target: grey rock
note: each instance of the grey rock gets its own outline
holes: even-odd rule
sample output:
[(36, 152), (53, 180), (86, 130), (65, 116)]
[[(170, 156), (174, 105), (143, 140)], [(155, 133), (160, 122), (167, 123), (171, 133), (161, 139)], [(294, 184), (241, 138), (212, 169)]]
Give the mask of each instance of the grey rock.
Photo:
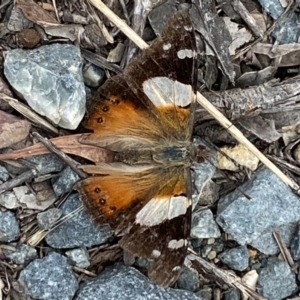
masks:
[(206, 205), (210, 205), (216, 202), (219, 198), (219, 194), (220, 186), (211, 180), (209, 180), (205, 185), (201, 194), (199, 203), (203, 206)]
[(56, 196), (58, 197), (72, 190), (73, 186), (80, 178), (80, 176), (68, 166), (61, 172), (61, 173), (59, 177), (53, 182), (53, 188)]
[(277, 20), (284, 11), (284, 8), (282, 7), (281, 2), (280, 0), (258, 0), (261, 5), (266, 12), (270, 15), (271, 15), (273, 19)]
[(37, 220), (39, 228), (43, 230), (47, 230), (51, 228), (55, 223), (62, 215), (62, 210), (57, 208), (51, 208), (43, 212), (38, 213), (37, 216)]
[[(299, 14), (292, 10), (287, 13), (285, 17), (278, 20), (274, 29), (271, 34), (274, 38), (278, 39), (279, 44), (284, 44), (293, 43), (298, 41), (300, 31), (297, 25), (300, 19)], [(277, 20), (283, 13), (285, 9), (281, 4), (281, 0), (258, 0), (263, 8), (273, 19)]]
[(226, 264), (232, 269), (242, 271), (246, 269), (249, 265), (249, 255), (248, 250), (246, 246), (241, 246), (239, 247), (230, 249), (225, 251), (218, 256), (218, 258), (220, 258), (222, 262)]
[(219, 230), (218, 226), (214, 220), (211, 210), (207, 209), (205, 210), (199, 211), (194, 213), (193, 216), (192, 220), (191, 237), (196, 238), (217, 238), (221, 236), (220, 230)]
[[(105, 225), (101, 228), (97, 228), (91, 221), (89, 217), (85, 211), (81, 210), (81, 211), (77, 213), (71, 218), (64, 222), (59, 226), (49, 233), (46, 237), (46, 242), (54, 248), (62, 249), (69, 248), (74, 248), (83, 246), (90, 247), (95, 245), (99, 245), (105, 243), (111, 235), (111, 230), (109, 226)], [(63, 217), (73, 212), (82, 205), (82, 203), (77, 193), (70, 196), (61, 207), (63, 213)]]
[(36, 249), (25, 244), (22, 244), (21, 246), (16, 249), (16, 251), (13, 251), (6, 249), (3, 250), (6, 256), (10, 259), (16, 264), (22, 265), (26, 264), (35, 259), (38, 257)]
[(26, 18), (25, 18), (23, 13), (22, 13), (21, 9), (16, 6), (15, 5), (12, 9), (9, 20), (7, 26), (9, 30), (14, 31), (20, 31), (26, 28), (30, 28), (33, 27), (33, 23)]
[(237, 190), (220, 199), (218, 206), (218, 211), (216, 220), (226, 233), (231, 234), (236, 241), (241, 245), (250, 244), (255, 241), (256, 247), (262, 252), (268, 249), (269, 246), (263, 237), (259, 247), (258, 241), (260, 237), (272, 232), (276, 229), (288, 224), (295, 223), (300, 219), (300, 203), (299, 198), (273, 173), (264, 167), (257, 170), (253, 178), (240, 187), (243, 192), (251, 197), (250, 201)]
[(240, 300), (241, 298), (241, 294), (239, 290), (237, 289), (233, 289), (227, 293), (225, 293), (225, 300)]
[(0, 242), (11, 242), (16, 240), (19, 236), (20, 231), (18, 223), (14, 213), (10, 211), (1, 212), (0, 210)]
[(199, 289), (200, 284), (199, 275), (197, 271), (195, 269), (184, 266), (182, 271), (177, 281), (178, 288), (189, 291), (194, 292)]
[(293, 234), (290, 245), (291, 253), (293, 260), (297, 261), (298, 260), (300, 259), (300, 228), (299, 224), (297, 224), (295, 232)]
[(289, 11), (286, 17), (281, 20), (279, 19), (276, 25), (274, 30), (272, 32), (272, 37), (276, 38), (279, 44), (283, 44), (296, 43), (298, 40), (300, 31), (297, 25), (299, 23), (300, 19), (299, 14), (294, 12), (295, 11)]
[(63, 169), (64, 165), (62, 162), (56, 155), (52, 154), (45, 154), (43, 155), (33, 156), (25, 159), (40, 173), (38, 174), (42, 175), (47, 174), (55, 172), (59, 172)]
[(194, 240), (192, 237), (191, 241), (191, 245), (193, 250), (198, 254), (200, 254), (201, 253), (202, 239), (199, 239), (195, 238)]
[(291, 270), (289, 266), (286, 262), (275, 259), (269, 259), (267, 267), (263, 268), (260, 273), (258, 283), (258, 292), (264, 297), (270, 300), (276, 300), (283, 299), (289, 296), (294, 293), (297, 289), (295, 274)]
[(87, 268), (90, 264), (88, 251), (86, 250), (87, 249), (82, 247), (82, 248), (75, 249), (68, 251), (65, 253), (67, 256), (72, 262), (72, 263), (78, 267), (83, 268)]
[(204, 286), (203, 288), (196, 293), (197, 295), (205, 299), (206, 300), (212, 300), (213, 298), (213, 292), (212, 288), (208, 286)]
[(98, 67), (94, 65), (90, 65), (84, 70), (83, 75), (85, 84), (90, 87), (96, 88), (100, 86), (103, 81), (105, 77), (105, 73), (103, 69)]
[(213, 245), (208, 245), (204, 246), (201, 252), (202, 257), (204, 257), (204, 258), (208, 256), (208, 254), (212, 251)]
[(8, 209), (15, 209), (20, 206), (20, 205), (16, 196), (14, 192), (10, 191), (6, 191), (8, 192), (2, 192), (4, 193), (0, 194), (0, 205)]
[(154, 40), (156, 37), (155, 33), (154, 32), (150, 26), (146, 26), (148, 27), (145, 27), (143, 32), (142, 39), (147, 42)]
[(218, 253), (222, 252), (224, 249), (224, 244), (222, 240), (218, 241), (217, 241), (212, 244), (212, 250), (216, 251)]
[(115, 265), (108, 267), (96, 278), (82, 284), (75, 300), (92, 300), (96, 299), (115, 300), (130, 300), (134, 299), (143, 300), (149, 299), (172, 300), (202, 300), (191, 292), (169, 288), (165, 289), (149, 281), (150, 280), (135, 269), (131, 267), (127, 267), (121, 264), (115, 264)]
[(74, 129), (78, 126), (85, 112), (86, 97), (82, 74), (82, 61), (79, 48), (68, 44), (52, 44), (43, 46), (33, 50), (14, 49), (5, 52), (4, 72), (6, 77), (15, 90), (23, 96), (31, 107), (37, 112), (63, 128)]
[(215, 172), (216, 168), (215, 169), (216, 161), (216, 153), (213, 149), (209, 149), (207, 145), (204, 143), (202, 139), (198, 138), (194, 138), (194, 142), (195, 146), (204, 146), (208, 149), (207, 150), (211, 152), (211, 156), (209, 157), (209, 161), (207, 160), (201, 163), (193, 163), (190, 169), (191, 169), (191, 174), (192, 180), (194, 187), (192, 197), (193, 210), (194, 209), (198, 202), (202, 193), (203, 188), (207, 182), (211, 179)]
[(135, 259), (133, 257), (133, 263), (135, 263), (137, 267), (143, 268), (145, 269), (149, 269), (151, 266), (151, 261), (147, 259), (143, 258), (139, 258), (139, 257)]
[[(251, 241), (250, 245), (257, 249), (261, 252), (265, 254), (272, 255), (277, 254), (279, 251), (278, 245), (274, 238), (273, 233), (273, 231), (272, 233), (268, 227), (260, 236), (252, 241)], [(284, 224), (276, 228), (277, 231), (280, 231), (282, 238), (285, 243), (285, 244), (290, 245), (291, 240), (294, 232), (297, 225), (297, 221), (292, 223)]]
[(9, 173), (6, 168), (0, 165), (0, 180), (4, 182), (8, 180), (10, 176)]
[(25, 293), (35, 299), (46, 300), (72, 300), (78, 287), (78, 283), (74, 274), (71, 268), (67, 263), (67, 259), (63, 256), (54, 252), (42, 259), (36, 259), (20, 272), (19, 281), (24, 284), (25, 289)]

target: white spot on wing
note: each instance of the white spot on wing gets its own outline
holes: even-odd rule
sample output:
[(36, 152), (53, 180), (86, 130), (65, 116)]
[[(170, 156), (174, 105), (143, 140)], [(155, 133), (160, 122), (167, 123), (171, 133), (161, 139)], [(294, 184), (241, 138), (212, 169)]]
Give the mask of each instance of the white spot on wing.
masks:
[(174, 80), (170, 79), (167, 77), (155, 77), (147, 80), (143, 82), (143, 90), (152, 103), (156, 106), (165, 106), (169, 104), (174, 104), (178, 106), (184, 107), (188, 105), (193, 102), (195, 98), (195, 94), (193, 93), (192, 86), (188, 84), (184, 84)]
[(168, 243), (168, 248), (171, 249), (177, 249), (182, 247), (186, 245), (187, 244), (187, 240), (186, 239), (174, 240), (176, 239), (172, 240)]
[(193, 56), (193, 51), (190, 49), (181, 49), (183, 50), (179, 50), (177, 53), (177, 55), (179, 59), (192, 58)]
[(174, 272), (176, 272), (180, 270), (182, 268), (180, 266), (176, 266), (171, 270)]
[(156, 198), (151, 199), (137, 214), (135, 222), (140, 225), (149, 227), (157, 225), (161, 223), (166, 220), (170, 220), (186, 213), (187, 209), (191, 204), (188, 198), (184, 196), (170, 196), (172, 197)]
[(161, 251), (154, 249), (156, 250), (153, 250), (151, 255), (153, 258), (157, 258), (161, 255)]
[(186, 31), (191, 32), (193, 28), (192, 27), (192, 26), (185, 25), (184, 28)]
[(171, 48), (171, 44), (169, 43), (163, 45), (163, 50), (165, 50), (165, 51), (170, 49)]

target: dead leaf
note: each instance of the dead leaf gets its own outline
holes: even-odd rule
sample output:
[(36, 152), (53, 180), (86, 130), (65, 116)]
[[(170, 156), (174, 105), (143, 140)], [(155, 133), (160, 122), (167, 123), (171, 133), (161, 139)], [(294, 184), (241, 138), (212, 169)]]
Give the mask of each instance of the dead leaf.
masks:
[(15, 187), (13, 190), (16, 196), (22, 207), (43, 211), (53, 204), (56, 199), (54, 192), (49, 183), (45, 181), (45, 182), (31, 184), (36, 193), (36, 195), (32, 193), (30, 189), (26, 186)]
[(28, 136), (31, 126), (31, 124), (26, 120), (22, 120), (10, 114), (0, 111), (0, 149), (1, 149), (12, 146), (14, 144), (24, 139)]
[[(273, 44), (263, 43), (257, 43), (251, 48), (254, 53), (267, 55), (269, 58), (273, 59), (277, 57), (283, 56), (295, 51), (299, 51), (300, 49), (300, 43), (294, 43), (278, 45), (275, 48)], [(299, 60), (298, 63), (299, 65)]]
[[(13, 97), (13, 94), (10, 89), (8, 85), (1, 76), (0, 78), (0, 93), (2, 93), (10, 97)], [(10, 105), (5, 101), (0, 98), (0, 109), (4, 110), (8, 110), (10, 107)]]
[(217, 167), (221, 169), (224, 169), (232, 171), (237, 171), (239, 170), (238, 166), (236, 166), (234, 162), (241, 166), (247, 167), (249, 169), (253, 171), (257, 168), (259, 161), (259, 159), (243, 145), (239, 144), (238, 146), (232, 147), (225, 146), (221, 148), (222, 152), (232, 159), (232, 160), (229, 159), (221, 153), (218, 153), (217, 158)]
[(54, 18), (40, 6), (32, 0), (17, 0), (17, 7), (20, 8), (26, 18), (34, 23), (37, 23), (38, 21), (42, 21), (55, 24), (59, 24), (59, 22)]
[(278, 140), (282, 135), (276, 130), (275, 125), (275, 121), (273, 120), (264, 118), (260, 116), (255, 116), (251, 118), (242, 118), (238, 120), (239, 124), (252, 133), (261, 139), (269, 143), (271, 143)]
[[(49, 140), (58, 148), (65, 153), (75, 155), (86, 159), (91, 161), (95, 163), (100, 162), (111, 162), (113, 154), (109, 151), (105, 149), (90, 145), (80, 144), (79, 140), (85, 135), (80, 134), (76, 135), (65, 136), (54, 138)], [(0, 160), (16, 159), (29, 157), (37, 155), (45, 154), (49, 153), (48, 149), (42, 144), (39, 143), (32, 146), (22, 149), (11, 152), (10, 153), (0, 154)]]
[(65, 25), (67, 24), (54, 24), (41, 21), (38, 21), (37, 24), (42, 26), (47, 34), (53, 36), (59, 37), (66, 38), (73, 42), (78, 39), (78, 41), (84, 31), (84, 29), (82, 25), (74, 24)]
[(254, 53), (266, 55), (270, 58), (272, 59), (280, 57), (282, 57), (278, 66), (281, 67), (286, 67), (297, 66), (299, 65), (300, 55), (300, 43), (293, 43), (289, 44), (277, 45), (274, 47), (275, 46), (271, 44), (259, 43), (255, 45), (254, 45), (253, 49), (252, 49)]
[(232, 38), (232, 42), (229, 48), (229, 51), (230, 55), (234, 55), (236, 53), (236, 49), (240, 48), (242, 46), (250, 41), (253, 37), (251, 33), (247, 30), (244, 28), (239, 29), (239, 24), (236, 23), (231, 21), (229, 17), (223, 17), (224, 21), (229, 32)]
[(124, 44), (122, 43), (118, 43), (117, 47), (116, 47), (109, 52), (107, 59), (107, 61), (113, 63), (120, 62), (123, 56), (123, 55), (125, 48)]
[(297, 125), (286, 126), (282, 127), (282, 135), (285, 147), (286, 146), (298, 137), (300, 133), (300, 124), (295, 124)]
[(236, 86), (238, 87), (245, 88), (247, 87), (260, 85), (265, 83), (271, 80), (274, 76), (277, 70), (277, 67), (269, 66), (259, 71), (254, 71), (245, 73), (239, 77), (236, 81)]

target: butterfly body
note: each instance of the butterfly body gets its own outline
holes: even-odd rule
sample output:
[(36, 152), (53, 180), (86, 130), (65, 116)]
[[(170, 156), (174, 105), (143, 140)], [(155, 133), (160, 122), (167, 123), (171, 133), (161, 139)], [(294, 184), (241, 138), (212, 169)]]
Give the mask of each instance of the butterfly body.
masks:
[(182, 143), (178, 142), (176, 145), (162, 146), (157, 146), (152, 148), (138, 149), (125, 150), (121, 152), (115, 154), (114, 159), (116, 161), (125, 163), (130, 165), (141, 164), (160, 165), (163, 167), (182, 166), (189, 166), (193, 160), (192, 153), (195, 153), (194, 145), (189, 142)]
[(78, 183), (76, 187), (88, 210), (98, 224), (108, 223), (121, 238), (119, 243), (122, 248), (136, 256), (146, 258), (152, 261), (148, 274), (151, 279), (163, 286), (169, 286), (178, 278), (187, 252), (188, 240), (190, 234), (192, 205), (191, 198), (192, 190), (190, 171), (191, 164), (197, 162), (202, 150), (192, 144), (197, 77), (196, 42), (192, 23), (187, 14), (180, 11), (168, 21), (161, 37), (156, 39), (151, 46), (143, 51), (140, 56), (132, 60), (124, 70), (123, 74), (113, 77), (100, 87), (92, 101), (86, 126), (92, 133), (85, 135), (80, 142), (105, 148), (113, 153), (113, 159), (107, 162), (84, 166), (82, 170), (94, 175)]

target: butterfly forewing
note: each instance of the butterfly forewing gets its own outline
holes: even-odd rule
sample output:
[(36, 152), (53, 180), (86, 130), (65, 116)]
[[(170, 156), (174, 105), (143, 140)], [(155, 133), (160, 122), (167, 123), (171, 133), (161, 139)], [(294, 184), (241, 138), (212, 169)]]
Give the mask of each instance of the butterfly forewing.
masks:
[(175, 17), (171, 18), (166, 25), (161, 38), (156, 39), (150, 47), (143, 51), (142, 55), (134, 60), (124, 71), (124, 75), (129, 85), (141, 101), (152, 111), (158, 116), (162, 127), (166, 135), (173, 137), (177, 140), (187, 140), (191, 138), (193, 123), (193, 107), (195, 103), (196, 83), (196, 43), (192, 23), (187, 14), (182, 13), (178, 13)]
[(80, 182), (76, 187), (93, 217), (98, 223), (108, 222), (118, 234), (124, 235), (119, 244), (134, 255), (149, 259), (153, 262), (149, 270), (149, 278), (164, 286), (168, 286), (175, 281), (180, 273), (187, 249), (187, 240), (190, 234), (191, 212), (191, 188), (189, 172), (189, 145), (192, 133), (193, 115), (196, 87), (196, 44), (192, 24), (186, 13), (179, 12), (169, 20), (161, 38), (156, 39), (150, 47), (145, 50), (126, 67), (123, 74), (110, 79), (99, 89), (89, 113), (87, 127), (94, 131), (81, 142), (105, 147), (116, 152), (115, 162), (93, 166), (85, 169), (96, 175)]

